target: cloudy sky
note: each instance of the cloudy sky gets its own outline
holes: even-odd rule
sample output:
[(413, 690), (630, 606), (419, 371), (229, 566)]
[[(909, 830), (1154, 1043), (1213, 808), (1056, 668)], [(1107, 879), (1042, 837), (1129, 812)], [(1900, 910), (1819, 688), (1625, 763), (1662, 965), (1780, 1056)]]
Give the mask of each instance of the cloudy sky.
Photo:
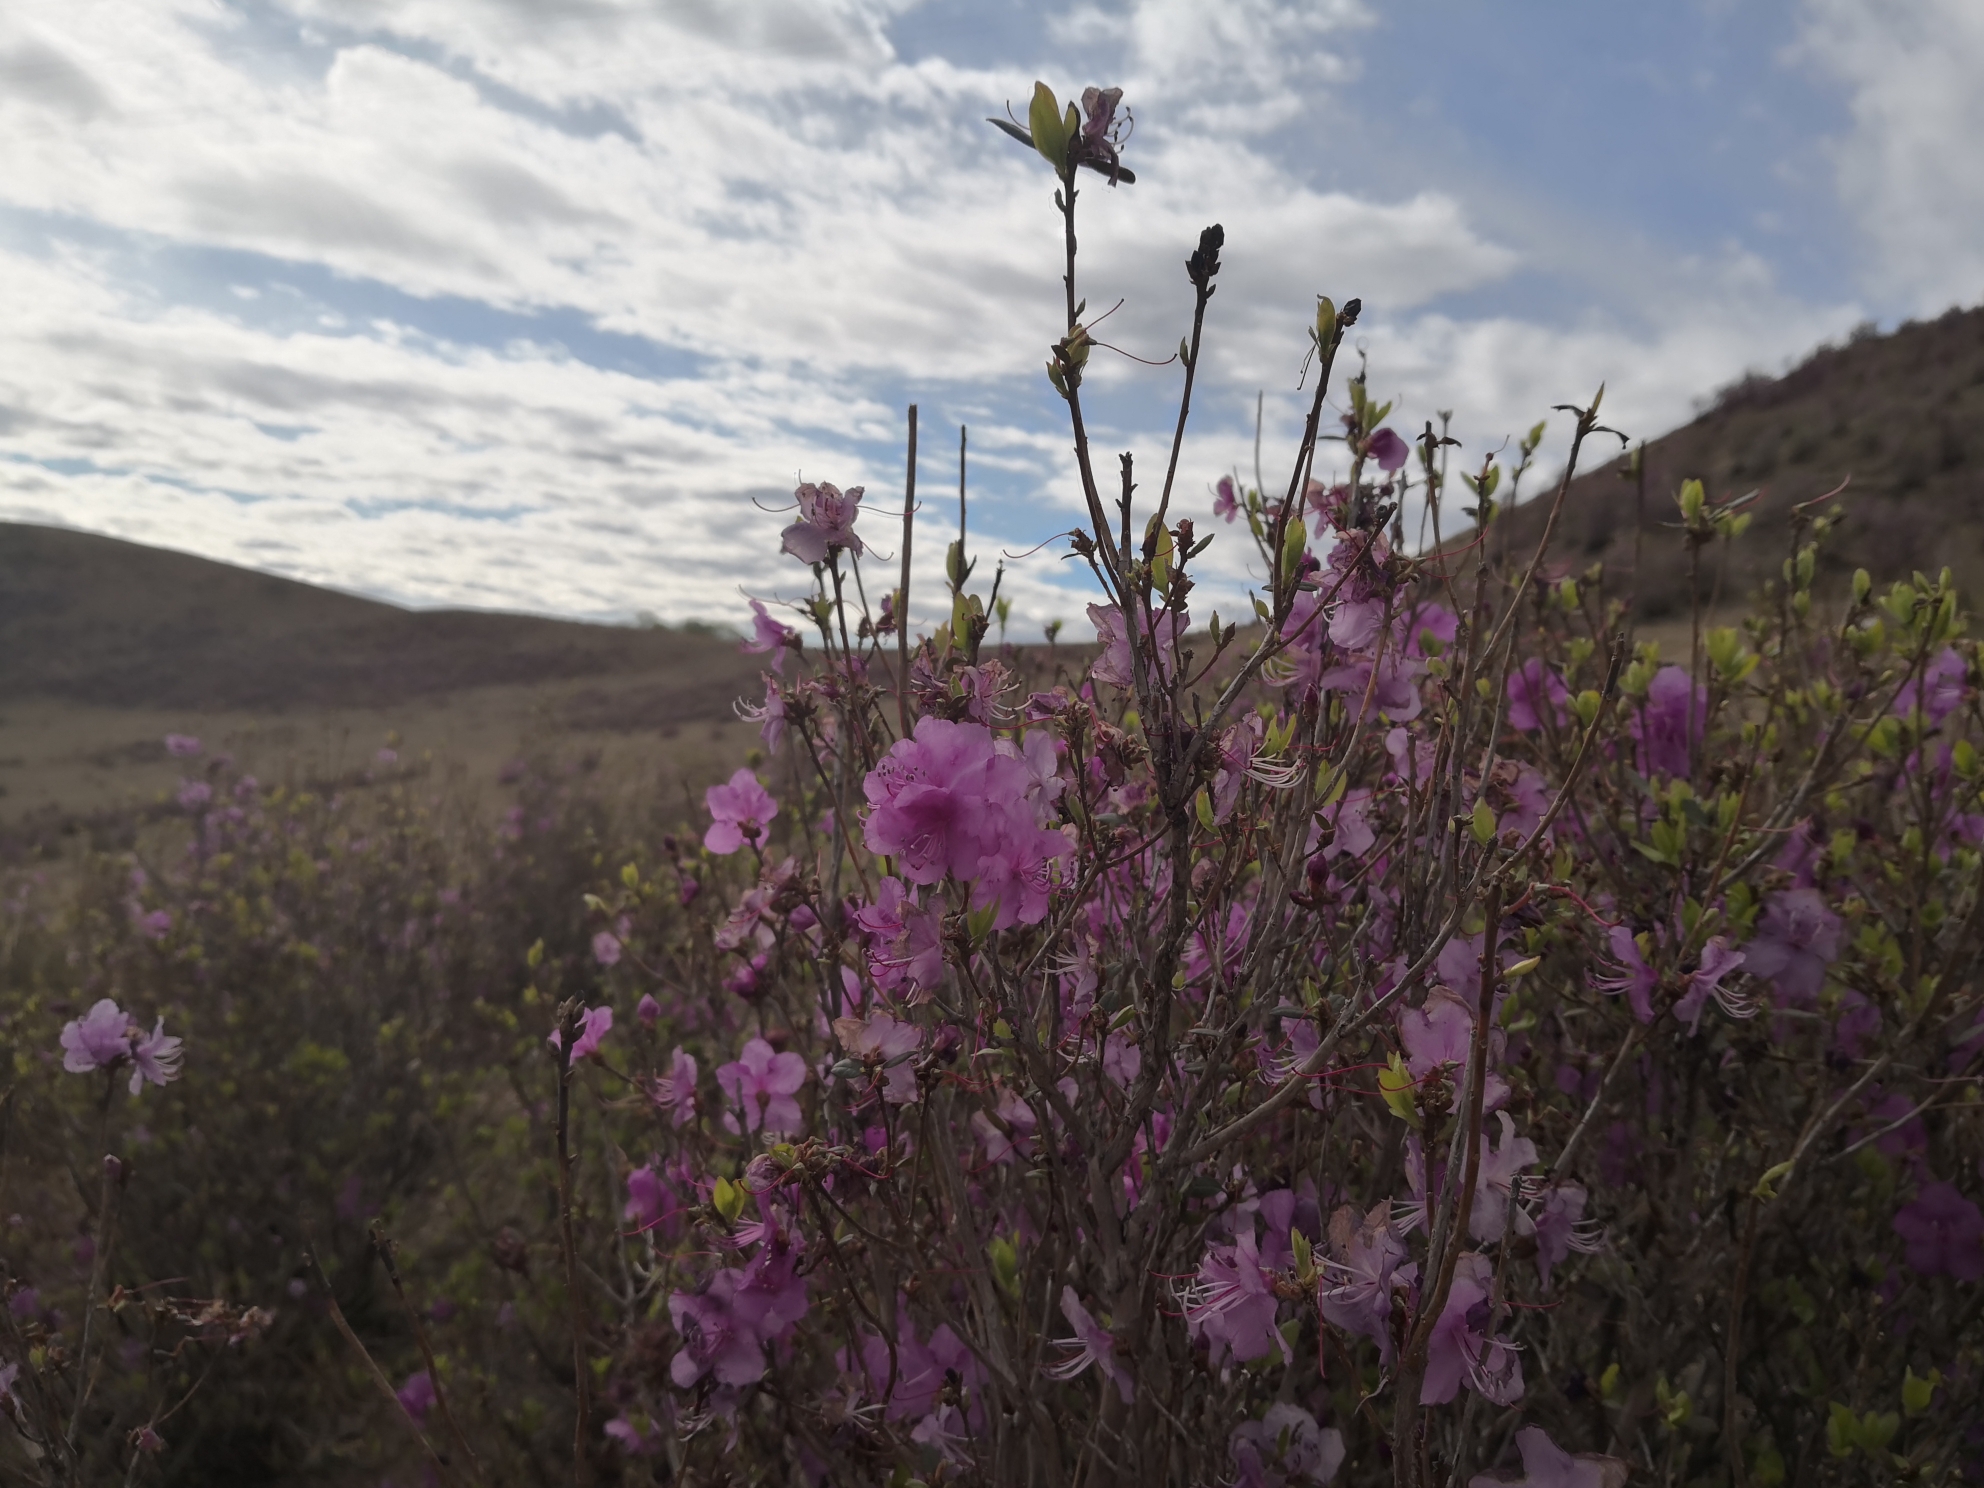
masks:
[[(868, 485), (870, 506), (900, 513), (904, 405), (922, 405), (925, 495), (954, 491), (957, 425), (970, 425), (980, 574), (1068, 526), (1078, 505), (1062, 411), (1039, 369), (1059, 325), (1058, 228), (1044, 166), (982, 122), (1044, 78), (1064, 96), (1088, 82), (1122, 85), (1135, 115), (1135, 185), (1083, 193), (1085, 292), (1125, 351), (1162, 358), (1186, 328), (1190, 294), (1180, 263), (1206, 222), (1222, 222), (1229, 245), (1181, 487), (1190, 512), (1222, 469), (1251, 469), (1256, 393), (1265, 393), (1264, 464), (1285, 469), (1313, 296), (1363, 297), (1359, 344), (1406, 427), (1449, 407), (1472, 457), (1606, 380), (1613, 421), (1649, 436), (1688, 418), (1692, 401), (1751, 368), (1773, 370), (1867, 318), (1885, 325), (1984, 297), (1984, 8), (1971, 0), (1680, 0), (1632, 7), (1575, 0), (1135, 0), (1047, 5), (947, 0), (11, 0), (0, 14), (0, 518), (75, 525), (408, 603), (735, 621), (749, 594), (796, 594), (808, 575), (777, 552), (778, 507), (799, 478)], [(1179, 373), (1097, 354), (1096, 437), (1157, 477)], [(1080, 609), (1079, 577), (1055, 544), (1009, 565), (1017, 628)], [(952, 512), (930, 506), (919, 542), (936, 557)], [(863, 524), (893, 554), (893, 520)]]

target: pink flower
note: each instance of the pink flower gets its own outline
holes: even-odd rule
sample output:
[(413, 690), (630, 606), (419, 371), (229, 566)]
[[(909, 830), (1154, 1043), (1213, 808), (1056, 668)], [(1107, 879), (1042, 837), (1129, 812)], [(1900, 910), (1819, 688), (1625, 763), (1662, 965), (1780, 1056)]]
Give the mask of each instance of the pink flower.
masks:
[[(1087, 608), (1103, 650), (1090, 669), (1096, 679), (1124, 689), (1132, 689), (1135, 680), (1127, 626), (1120, 606), (1090, 604)], [(1176, 675), (1176, 646), (1189, 626), (1189, 613), (1164, 607), (1152, 615), (1147, 611), (1138, 637), (1147, 683), (1155, 683)]]
[(652, 1455), (662, 1450), (665, 1440), (661, 1426), (643, 1413), (635, 1417), (620, 1416), (608, 1422), (603, 1429), (605, 1434), (617, 1441), (623, 1451), (633, 1456)]
[(1372, 459), (1386, 472), (1395, 472), (1405, 464), (1408, 457), (1409, 447), (1399, 435), (1389, 428), (1381, 428), (1370, 436), (1366, 448), (1368, 457)]
[(1345, 1332), (1370, 1338), (1379, 1346), (1381, 1364), (1389, 1364), (1394, 1348), (1389, 1324), (1393, 1275), (1406, 1255), (1405, 1244), (1391, 1225), (1386, 1205), (1380, 1203), (1360, 1222), (1352, 1208), (1340, 1208), (1330, 1221), (1330, 1236), (1336, 1259), (1322, 1261), (1317, 1301), (1324, 1320)]
[(622, 947), (619, 938), (609, 931), (600, 931), (592, 937), (591, 948), (595, 959), (601, 966), (610, 967), (618, 963), (621, 958)]
[(416, 1422), (423, 1421), (437, 1401), (438, 1397), (430, 1374), (423, 1370), (409, 1376), (396, 1393), (399, 1402), (407, 1414)]
[(745, 721), (759, 723), (761, 740), (768, 751), (774, 752), (781, 746), (787, 727), (787, 705), (776, 678), (764, 673), (766, 687), (765, 702), (761, 705), (751, 705), (740, 699), (735, 705), (736, 714)]
[(1911, 678), (1898, 692), (1892, 711), (1898, 716), (1906, 717), (1920, 707), (1929, 726), (1937, 726), (1963, 702), (1967, 669), (1963, 660), (1953, 648), (1945, 647), (1937, 656), (1929, 661), (1919, 682)]
[(781, 548), (809, 565), (826, 562), (830, 552), (848, 548), (858, 557), (865, 551), (862, 541), (853, 529), (865, 487), (853, 487), (844, 492), (830, 483), (799, 485), (796, 492), (802, 520), (783, 529)]
[(747, 1041), (737, 1060), (717, 1068), (716, 1079), (734, 1107), (723, 1116), (726, 1128), (734, 1133), (740, 1130), (737, 1112), (742, 1112), (742, 1131), (757, 1131), (761, 1126), (770, 1134), (795, 1134), (801, 1127), (803, 1115), (794, 1097), (806, 1081), (805, 1059), (795, 1052), (777, 1052), (761, 1037)]
[(128, 1061), (134, 1066), (128, 1089), (136, 1097), (145, 1081), (162, 1086), (178, 1077), (182, 1039), (164, 1035), (162, 1016), (148, 1035), (133, 1023), (113, 999), (105, 998), (94, 1004), (87, 1014), (66, 1024), (59, 1035), (67, 1072), (84, 1073), (116, 1067)]
[(1063, 1360), (1042, 1369), (1047, 1378), (1063, 1381), (1075, 1379), (1092, 1364), (1097, 1366), (1115, 1386), (1123, 1403), (1127, 1405), (1134, 1399), (1134, 1380), (1117, 1356), (1113, 1334), (1101, 1326), (1083, 1306), (1072, 1286), (1064, 1286), (1060, 1303), (1062, 1314), (1074, 1331), (1074, 1339), (1057, 1340), (1057, 1347), (1070, 1351)]
[[(1398, 1027), (1409, 1070), (1418, 1081), (1440, 1070), (1460, 1088), (1470, 1059), (1475, 1016), (1469, 1003), (1444, 986), (1432, 988), (1420, 1008), (1407, 1008), (1399, 1014)], [(1492, 1069), (1484, 1070), (1484, 1112), (1495, 1112), (1510, 1099), (1511, 1087), (1500, 1074)], [(1489, 1034), (1490, 1059), (1499, 1058), (1507, 1036), (1496, 1027)]]
[(705, 794), (706, 806), (714, 820), (704, 837), (704, 847), (722, 856), (736, 853), (747, 841), (755, 843), (761, 839), (766, 824), (778, 815), (778, 804), (759, 782), (750, 768), (741, 766), (725, 784), (709, 787)]
[(210, 804), (213, 794), (211, 785), (207, 781), (187, 779), (181, 781), (177, 794), (178, 805), (189, 811), (196, 811)]
[(1724, 936), (1714, 936), (1705, 944), (1697, 969), (1690, 976), (1685, 993), (1675, 1004), (1675, 1016), (1686, 1023), (1690, 1033), (1695, 1032), (1707, 1001), (1712, 997), (1728, 1016), (1746, 1019), (1755, 1013), (1755, 1005), (1750, 999), (1722, 984), (1724, 978), (1746, 965), (1746, 952), (1732, 948)]
[(753, 635), (739, 647), (743, 652), (753, 654), (772, 654), (774, 669), (783, 675), (789, 650), (793, 647), (797, 637), (794, 630), (772, 618), (761, 601), (754, 599), (750, 601), (753, 614)]
[(807, 1283), (796, 1271), (798, 1254), (785, 1235), (774, 1229), (748, 1267), (719, 1270), (703, 1294), (673, 1293), (669, 1303), (671, 1319), (684, 1344), (671, 1363), (671, 1376), (678, 1388), (689, 1389), (707, 1373), (720, 1385), (741, 1386), (754, 1383), (765, 1375), (765, 1345), (785, 1341), (808, 1310)]
[(1686, 670), (1671, 664), (1660, 668), (1652, 678), (1644, 704), (1630, 716), (1629, 727), (1640, 748), (1640, 767), (1643, 774), (1685, 777), (1691, 772), (1691, 738), (1698, 740), (1704, 727), (1707, 701), (1707, 688), (1691, 684)]
[(1015, 1152), (1027, 1153), (1031, 1151), (1032, 1137), (1038, 1126), (1038, 1119), (1031, 1107), (1012, 1089), (1003, 1089), (996, 1107), (997, 1122), (983, 1110), (972, 1113), (971, 1126), (984, 1147), (987, 1163), (997, 1165), (1010, 1162)]
[(1514, 1435), (1524, 1468), (1520, 1477), (1488, 1473), (1478, 1474), (1470, 1479), (1469, 1488), (1624, 1488), (1629, 1479), (1629, 1466), (1624, 1460), (1596, 1453), (1569, 1454), (1558, 1447), (1541, 1427), (1529, 1426)]
[(1984, 1280), (1984, 1217), (1975, 1203), (1963, 1197), (1953, 1185), (1940, 1181), (1923, 1185), (1915, 1198), (1896, 1213), (1892, 1227), (1905, 1243), (1908, 1265), (1924, 1276), (1947, 1274), (1962, 1282)]
[(1276, 1326), (1278, 1301), (1260, 1259), (1251, 1221), (1233, 1245), (1210, 1247), (1183, 1299), (1189, 1334), (1210, 1339), (1215, 1364), (1230, 1352), (1235, 1361), (1244, 1363), (1279, 1348), (1285, 1363), (1293, 1359), (1287, 1342)]
[(867, 1018), (839, 1017), (833, 1024), (835, 1035), (850, 1057), (884, 1075), (884, 1100), (895, 1105), (914, 1103), (919, 1096), (912, 1060), (922, 1045), (922, 1032), (915, 1025), (895, 1019), (884, 1012), (872, 1012)]
[[(1509, 1221), (1511, 1197), (1520, 1200), (1522, 1193), (1521, 1169), (1537, 1162), (1538, 1152), (1532, 1140), (1514, 1136), (1514, 1120), (1506, 1110), (1497, 1113), (1502, 1135), (1499, 1146), (1491, 1146), (1484, 1130), (1475, 1194), (1470, 1213), (1469, 1230), (1476, 1240), (1487, 1243), (1501, 1240)], [(1528, 1235), (1534, 1227), (1528, 1215), (1518, 1204), (1513, 1210), (1517, 1235)]]
[[(611, 1007), (601, 1006), (585, 1011), (581, 1029), (569, 1055), (572, 1063), (597, 1054), (601, 1041), (614, 1024), (614, 1016)], [(562, 1031), (554, 1029), (547, 1037), (547, 1042), (555, 1049), (562, 1048)]]
[(1823, 894), (1815, 888), (1782, 890), (1769, 896), (1758, 930), (1744, 949), (1744, 967), (1750, 974), (1772, 982), (1785, 1002), (1808, 1005), (1816, 1000), (1825, 980), (1826, 969), (1839, 954), (1843, 924), (1840, 918), (1828, 908)]
[(879, 989), (890, 992), (913, 991), (929, 997), (943, 977), (942, 915), (940, 909), (920, 910), (899, 879), (885, 875), (878, 884), (874, 903), (855, 910), (854, 922), (868, 937), (867, 959), (870, 973)]
[(203, 746), (201, 740), (195, 736), (173, 733), (168, 733), (163, 740), (168, 755), (179, 758), (196, 757), (202, 753)]
[(1635, 1017), (1641, 1024), (1650, 1024), (1655, 1016), (1651, 998), (1659, 983), (1658, 976), (1647, 963), (1636, 938), (1627, 926), (1613, 926), (1607, 934), (1616, 969), (1612, 976), (1591, 978), (1591, 986), (1608, 995), (1627, 994)]
[(1422, 1405), (1446, 1404), (1454, 1399), (1463, 1383), (1494, 1405), (1511, 1406), (1522, 1398), (1524, 1390), (1519, 1357), (1514, 1347), (1498, 1338), (1486, 1338), (1480, 1330), (1487, 1325), (1493, 1273), (1489, 1258), (1475, 1251), (1459, 1256), (1446, 1305), (1434, 1327), (1420, 1399)]
[(660, 1003), (650, 994), (644, 994), (637, 1006), (636, 1013), (637, 1019), (644, 1028), (651, 1030), (656, 1026), (661, 1012)]
[(1565, 705), (1569, 692), (1556, 674), (1539, 658), (1532, 657), (1508, 679), (1507, 690), (1508, 701), (1507, 716), (1509, 725), (1520, 732), (1535, 732), (1541, 727), (1546, 712), (1559, 727), (1566, 721)]
[(1231, 475), (1221, 477), (1216, 486), (1213, 507), (1214, 516), (1230, 524), (1235, 520), (1240, 510), (1236, 486)]
[(624, 1209), (625, 1217), (634, 1224), (636, 1234), (659, 1228), (672, 1235), (678, 1227), (684, 1207), (674, 1189), (651, 1163), (631, 1171), (627, 1178), (628, 1199)]
[(1542, 1285), (1548, 1288), (1553, 1268), (1564, 1261), (1573, 1250), (1589, 1254), (1599, 1249), (1602, 1242), (1596, 1225), (1582, 1218), (1588, 1195), (1583, 1187), (1572, 1182), (1552, 1186), (1545, 1194), (1540, 1211), (1534, 1221), (1538, 1268)]
[(1282, 1488), (1291, 1483), (1325, 1484), (1338, 1473), (1347, 1450), (1340, 1430), (1321, 1427), (1307, 1409), (1285, 1401), (1270, 1406), (1261, 1420), (1244, 1422), (1231, 1433), (1229, 1451), (1237, 1471), (1237, 1488)]
[(671, 1111), (672, 1126), (679, 1128), (696, 1117), (698, 1061), (678, 1047), (672, 1051), (670, 1074), (654, 1080), (649, 1088), (651, 1099), (658, 1108)]

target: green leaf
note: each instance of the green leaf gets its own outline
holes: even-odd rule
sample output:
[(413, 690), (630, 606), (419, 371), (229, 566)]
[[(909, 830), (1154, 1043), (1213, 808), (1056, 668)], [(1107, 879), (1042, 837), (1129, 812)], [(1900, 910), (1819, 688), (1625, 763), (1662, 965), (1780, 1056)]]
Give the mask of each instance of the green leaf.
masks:
[(1029, 123), (1035, 147), (1048, 164), (1058, 172), (1064, 168), (1071, 136), (1065, 125), (1061, 107), (1052, 90), (1043, 82), (1037, 81), (1029, 112)]
[(1471, 814), (1471, 831), (1477, 843), (1485, 847), (1494, 840), (1496, 831), (1496, 814), (1484, 798), (1477, 798)]
[(1857, 1445), (1859, 1430), (1858, 1418), (1850, 1408), (1837, 1402), (1830, 1403), (1826, 1430), (1827, 1448), (1830, 1454), (1837, 1458), (1851, 1457)]
[(1905, 1413), (1911, 1419), (1920, 1417), (1929, 1410), (1935, 1390), (1943, 1382), (1940, 1370), (1932, 1368), (1927, 1378), (1916, 1376), (1911, 1367), (1906, 1371), (1902, 1389), (1902, 1402)]
[(727, 1223), (735, 1224), (742, 1211), (746, 1196), (743, 1187), (730, 1182), (727, 1178), (719, 1177), (713, 1187), (712, 1204)]

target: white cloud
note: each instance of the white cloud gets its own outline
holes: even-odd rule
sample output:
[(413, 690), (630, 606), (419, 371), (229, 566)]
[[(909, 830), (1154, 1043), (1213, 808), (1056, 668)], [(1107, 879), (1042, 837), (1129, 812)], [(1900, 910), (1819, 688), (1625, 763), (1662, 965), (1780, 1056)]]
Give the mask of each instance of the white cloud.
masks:
[[(871, 485), (870, 506), (893, 507), (903, 398), (926, 404), (925, 481), (950, 464), (941, 418), (969, 419), (978, 469), (1012, 504), (980, 509), (987, 553), (1034, 544), (1080, 502), (1039, 368), (1059, 325), (1059, 229), (1041, 165), (982, 121), (1031, 89), (1034, 68), (895, 54), (891, 4), (609, 0), (292, 0), (288, 13), (189, 0), (29, 0), (0, 20), (0, 201), (17, 223), (0, 286), (0, 515), (64, 521), (419, 603), (472, 603), (586, 614), (736, 615), (736, 586), (797, 588), (804, 571), (775, 555), (778, 519), (752, 510), (806, 476)], [(1564, 328), (1442, 309), (1447, 296), (1481, 296), (1533, 263), (1439, 191), (1373, 199), (1316, 185), (1264, 134), (1353, 72), (1362, 5), (1149, 0), (1070, 13), (1051, 40), (1122, 79), (1141, 109), (1134, 188), (1088, 183), (1082, 201), (1083, 288), (1096, 308), (1125, 299), (1105, 334), (1139, 356), (1167, 356), (1190, 315), (1182, 261), (1209, 221), (1228, 229), (1227, 268), (1212, 312), (1200, 428), (1179, 475), (1188, 505), (1220, 469), (1250, 460), (1253, 389), (1270, 388), (1270, 451), (1295, 423), (1290, 395), (1316, 293), (1363, 296), (1375, 387), (1403, 392), (1409, 422), (1456, 406), (1470, 441), (1492, 440), (1610, 377), (1618, 416), (1650, 431), (1743, 367), (1799, 348), (1843, 322), (1776, 296), (1758, 264), (1673, 269), (1694, 293), (1650, 332), (1623, 316)], [(1178, 373), (1097, 358), (1097, 438), (1159, 464)], [(642, 338), (662, 371), (593, 365), (559, 347), (558, 324)], [(1076, 612), (1051, 551), (1007, 580), (1027, 622)]]
[(1869, 288), (1878, 300), (1918, 314), (1984, 299), (1984, 155), (1976, 146), (1984, 131), (1984, 6), (1963, 0), (1808, 0), (1800, 53), (1847, 88), (1854, 128), (1835, 145), (1840, 195), (1866, 235), (1875, 255)]

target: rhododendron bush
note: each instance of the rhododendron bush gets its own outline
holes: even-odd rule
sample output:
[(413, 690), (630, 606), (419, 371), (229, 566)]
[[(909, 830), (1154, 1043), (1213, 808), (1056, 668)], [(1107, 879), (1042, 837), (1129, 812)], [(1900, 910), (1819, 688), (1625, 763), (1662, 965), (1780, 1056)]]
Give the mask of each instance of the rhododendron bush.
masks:
[[(541, 878), (483, 874), (484, 937), (450, 942), (441, 903), (405, 920), (404, 1007), (290, 971), (240, 923), (312, 914), (267, 802), (215, 778), (168, 891), (134, 878), (116, 934), (72, 951), (9, 1009), (21, 1106), (45, 1112), (30, 1179), (97, 1259), (10, 1250), (1, 1396), (17, 1477), (86, 1481), (89, 1463), (170, 1472), (178, 1422), (227, 1421), (199, 1380), (243, 1380), (258, 1350), (309, 1359), (273, 1433), (314, 1470), (468, 1482), (1151, 1483), (1810, 1483), (1984, 1476), (1983, 808), (1976, 659), (1948, 575), (1813, 597), (1834, 497), (1796, 509), (1782, 573), (1741, 626), (1703, 610), (1668, 651), (1634, 631), (1631, 572), (1572, 572), (1550, 542), (1578, 464), (1619, 451), (1597, 396), (1569, 406), (1570, 463), (1521, 526), (1501, 508), (1540, 443), (1472, 460), (1429, 423), (1413, 434), (1338, 360), (1361, 306), (1322, 299), (1308, 328), (1307, 419), (1280, 483), (1222, 481), (1195, 526), (1173, 442), (1148, 481), (1127, 453), (1106, 467), (1083, 421), (1092, 340), (1076, 268), (1076, 205), (1099, 184), (1128, 186), (1119, 95), (1092, 89), (1064, 109), (1043, 86), (1018, 137), (1051, 167), (1065, 235), (1064, 298), (1046, 372), (1067, 411), (1086, 518), (1065, 540), (1093, 580), (1094, 648), (996, 648), (963, 533), (948, 551), (947, 623), (914, 636), (915, 421), (904, 506), (822, 482), (799, 487), (793, 521), (763, 533), (811, 584), (796, 604), (752, 603), (762, 748), (666, 837), (610, 812), (591, 819), (557, 904)], [(211, 1178), (231, 1090), (286, 1110), (275, 1067), (328, 1116), (248, 1160), (282, 1196)], [(1227, 244), (1211, 226), (1183, 261), (1193, 309), (1176, 364), (1181, 441)], [(1211, 540), (1252, 554), (1252, 612), (1194, 619), (1195, 572)], [(1704, 568), (1748, 518), (1690, 482), (1671, 533)], [(394, 919), (427, 890), (386, 873), (340, 912)], [(352, 1005), (381, 1022), (287, 1036)], [(196, 1215), (145, 1195), (148, 1183), (202, 1195)], [(156, 1160), (134, 1144), (139, 1121), (173, 1134)], [(230, 1225), (259, 1227), (228, 1267)], [(273, 1001), (256, 977), (312, 992)]]

